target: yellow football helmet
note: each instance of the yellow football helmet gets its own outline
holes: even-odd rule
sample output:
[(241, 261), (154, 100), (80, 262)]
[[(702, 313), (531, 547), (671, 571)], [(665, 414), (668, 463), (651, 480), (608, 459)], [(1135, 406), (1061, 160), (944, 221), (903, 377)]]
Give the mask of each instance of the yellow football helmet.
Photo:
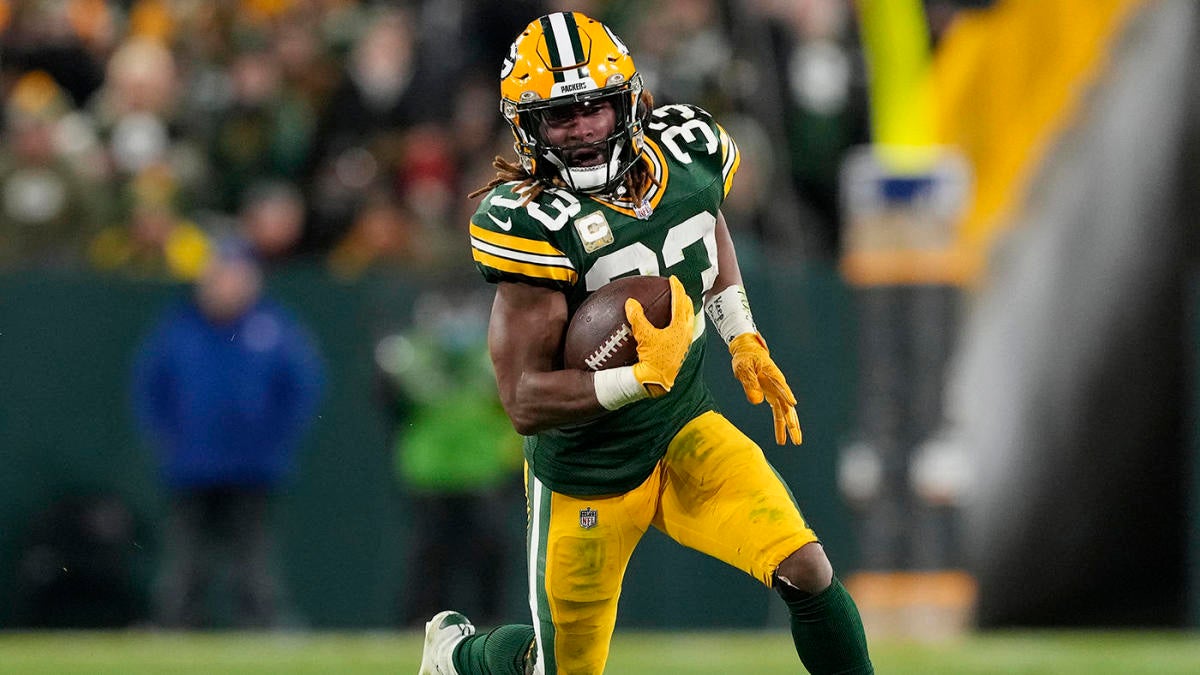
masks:
[[(512, 44), (501, 70), (501, 113), (511, 127), (516, 140), (515, 147), (523, 168), (534, 175), (553, 175), (554, 170), (572, 189), (582, 192), (611, 192), (640, 155), (643, 145), (642, 121), (647, 111), (639, 110), (638, 102), (642, 89), (642, 81), (627, 47), (607, 26), (578, 12), (557, 12), (539, 18), (530, 23)], [(548, 113), (557, 107), (595, 102), (601, 99), (611, 100), (617, 115), (617, 122), (611, 135), (595, 144), (607, 152), (607, 162), (597, 166), (571, 167), (566, 160), (565, 148), (548, 143), (541, 132)]]

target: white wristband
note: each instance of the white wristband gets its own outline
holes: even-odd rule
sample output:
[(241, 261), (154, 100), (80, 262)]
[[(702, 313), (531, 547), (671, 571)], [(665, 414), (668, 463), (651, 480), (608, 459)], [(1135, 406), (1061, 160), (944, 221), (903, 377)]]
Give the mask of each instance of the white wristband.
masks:
[(744, 290), (741, 286), (735, 284), (728, 287), (709, 298), (705, 303), (705, 309), (706, 313), (713, 323), (718, 333), (728, 345), (737, 336), (746, 333), (756, 333), (757, 329), (750, 310), (748, 299)]
[(621, 367), (597, 371), (593, 374), (593, 380), (596, 397), (604, 408), (611, 411), (633, 402), (649, 397), (648, 393), (634, 375), (632, 366)]

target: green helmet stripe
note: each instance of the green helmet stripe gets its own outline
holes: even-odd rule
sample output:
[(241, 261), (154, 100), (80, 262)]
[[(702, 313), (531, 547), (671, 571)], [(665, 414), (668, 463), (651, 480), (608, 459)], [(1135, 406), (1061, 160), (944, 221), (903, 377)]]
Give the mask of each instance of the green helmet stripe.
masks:
[(550, 68), (557, 69), (561, 67), (561, 62), (556, 38), (554, 30), (551, 24), (551, 15), (547, 15), (540, 18), (542, 30), (550, 59)]
[[(569, 12), (560, 12), (540, 18), (550, 60), (550, 65), (556, 82), (566, 81), (568, 71), (571, 67), (582, 64), (585, 59), (580, 34), (573, 15)], [(578, 77), (578, 72), (573, 73)]]
[(582, 64), (586, 62), (588, 56), (584, 51), (578, 26), (573, 17), (570, 17), (570, 20), (566, 21), (567, 27), (567, 32), (569, 36), (572, 53), (575, 55), (574, 64)]

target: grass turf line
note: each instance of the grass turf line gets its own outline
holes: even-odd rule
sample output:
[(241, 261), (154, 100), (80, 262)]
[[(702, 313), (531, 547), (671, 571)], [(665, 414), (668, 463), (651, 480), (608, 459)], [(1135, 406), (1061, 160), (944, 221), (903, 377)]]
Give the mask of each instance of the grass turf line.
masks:
[[(414, 632), (307, 633), (204, 633), (184, 634), (127, 631), (119, 632), (0, 632), (0, 674), (45, 675), (313, 675), (321, 674), (366, 675), (415, 671), (420, 660), (421, 634)], [(872, 655), (880, 675), (1192, 675), (1200, 671), (1200, 634), (1185, 632), (999, 632), (971, 635), (945, 642), (925, 643), (886, 640), (872, 641)], [(649, 632), (617, 630), (607, 672), (622, 675), (726, 675), (744, 673), (769, 675), (799, 672), (789, 635), (781, 632)]]

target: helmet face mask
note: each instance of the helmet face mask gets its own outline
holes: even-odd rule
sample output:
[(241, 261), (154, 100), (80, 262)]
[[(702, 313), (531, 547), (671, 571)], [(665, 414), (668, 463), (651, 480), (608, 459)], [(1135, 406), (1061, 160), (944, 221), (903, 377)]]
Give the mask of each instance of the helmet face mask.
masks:
[[(579, 13), (560, 12), (542, 17), (532, 22), (511, 46), (501, 73), (501, 113), (512, 129), (522, 167), (533, 175), (560, 177), (573, 191), (601, 193), (611, 192), (639, 157), (642, 147), (642, 112), (637, 104), (642, 91), (642, 81), (624, 44), (604, 25)], [(615, 116), (615, 125), (607, 137), (588, 144), (601, 153), (606, 161), (590, 166), (572, 166), (570, 158), (581, 146), (565, 146), (548, 143), (544, 133), (546, 122), (566, 118), (580, 105), (595, 105), (602, 101), (611, 102)]]
[[(613, 186), (632, 165), (627, 151), (630, 145), (626, 125), (622, 123), (630, 117), (629, 102), (621, 93), (602, 93), (576, 102), (565, 101), (528, 109), (522, 116), (522, 126), (527, 135), (537, 141), (541, 157), (552, 165), (571, 189), (583, 192), (600, 191)], [(603, 137), (589, 142), (566, 145), (553, 143), (547, 136), (547, 128), (569, 122), (584, 107), (583, 115), (587, 115), (586, 108), (604, 104), (611, 105), (613, 124)], [(595, 161), (580, 163), (579, 156), (595, 157)]]

